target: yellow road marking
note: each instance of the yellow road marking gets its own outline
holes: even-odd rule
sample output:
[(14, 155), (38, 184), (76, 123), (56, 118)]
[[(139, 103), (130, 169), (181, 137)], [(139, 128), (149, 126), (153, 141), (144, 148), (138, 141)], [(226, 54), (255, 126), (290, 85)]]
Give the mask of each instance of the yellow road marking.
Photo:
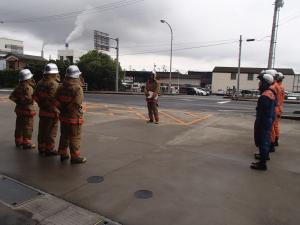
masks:
[(169, 118), (170, 119), (171, 119), (177, 122), (177, 124), (184, 125), (185, 125), (187, 124), (183, 121), (165, 112), (161, 111), (158, 112)]
[(210, 114), (205, 116), (204, 116), (193, 121), (186, 123), (186, 125), (195, 125), (195, 124), (207, 119), (213, 115)]
[(133, 108), (132, 107), (128, 107), (128, 109), (129, 109), (133, 112), (139, 117), (144, 120), (148, 120), (149, 119), (142, 114)]

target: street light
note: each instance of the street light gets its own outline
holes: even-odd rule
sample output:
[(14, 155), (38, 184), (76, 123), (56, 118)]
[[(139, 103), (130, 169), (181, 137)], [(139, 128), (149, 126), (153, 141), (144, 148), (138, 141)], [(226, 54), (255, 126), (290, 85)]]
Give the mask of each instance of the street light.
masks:
[[(239, 52), (238, 65), (238, 69), (237, 84), (237, 98), (239, 94), (240, 78), (240, 73), (241, 57), (242, 41), (242, 35), (240, 35), (239, 46)], [(246, 39), (247, 42), (255, 41), (255, 39)]]
[(172, 51), (173, 36), (173, 31), (170, 25), (167, 21), (163, 20), (160, 20), (161, 23), (166, 23), (170, 29), (171, 33), (171, 44), (170, 59), (170, 67), (169, 82), (169, 88), (168, 93), (171, 93), (171, 81), (172, 73), (171, 75), (172, 71), (172, 53), (173, 49)]

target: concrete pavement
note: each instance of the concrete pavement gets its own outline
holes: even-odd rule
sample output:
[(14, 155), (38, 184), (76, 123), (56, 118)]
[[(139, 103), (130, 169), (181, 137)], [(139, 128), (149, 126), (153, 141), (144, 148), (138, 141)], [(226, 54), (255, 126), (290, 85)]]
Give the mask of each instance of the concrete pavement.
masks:
[[(101, 106), (86, 113), (86, 122), (83, 129), (82, 154), (87, 156), (88, 162), (84, 165), (71, 165), (67, 162), (62, 164), (57, 157), (45, 158), (38, 156), (37, 151), (22, 151), (14, 148), (13, 135), (15, 117), (12, 104), (4, 101), (0, 102), (1, 110), (0, 132), (0, 173), (18, 180), (73, 204), (121, 223), (131, 225), (174, 225), (193, 224), (202, 225), (230, 225), (298, 225), (300, 220), (300, 157), (299, 142), (300, 130), (299, 121), (282, 120), (282, 133), (278, 151), (271, 155), (271, 160), (268, 164), (270, 170), (263, 172), (250, 170), (249, 165), (253, 158), (253, 152), (256, 150), (253, 143), (253, 127), (254, 117), (250, 115), (233, 115), (229, 113), (221, 115), (205, 112), (211, 116), (194, 124), (181, 125), (174, 120), (163, 116), (161, 125), (147, 125), (141, 117), (120, 115), (116, 113), (112, 115)], [(153, 194), (151, 199), (137, 199), (134, 193), (139, 190), (150, 190)], [(187, 122), (189, 117), (185, 113), (172, 111), (173, 117)], [(105, 179), (99, 183), (87, 182), (93, 176), (100, 176)], [(135, 107), (140, 113), (145, 115), (145, 109)], [(34, 139), (37, 133), (35, 128)], [(32, 219), (26, 214), (28, 220)]]

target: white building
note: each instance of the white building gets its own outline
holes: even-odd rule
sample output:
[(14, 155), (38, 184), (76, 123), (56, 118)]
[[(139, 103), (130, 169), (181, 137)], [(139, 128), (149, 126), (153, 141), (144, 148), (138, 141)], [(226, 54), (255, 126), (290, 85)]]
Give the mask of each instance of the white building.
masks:
[[(228, 89), (232, 89), (237, 88), (237, 73), (238, 67), (215, 67), (212, 74), (212, 93), (216, 93), (220, 91), (224, 91), (224, 92)], [(258, 90), (258, 81), (256, 78), (260, 72), (267, 68), (256, 68), (243, 67), (241, 70), (240, 75), (239, 90)], [(293, 91), (295, 73), (294, 73), (293, 69), (285, 68), (274, 68), (278, 71), (284, 74), (285, 78), (283, 82), (284, 87), (286, 91)]]
[(23, 41), (16, 40), (5, 38), (0, 37), (0, 53), (14, 53), (23, 54), (24, 50)]
[(68, 45), (66, 45), (66, 48), (62, 50), (58, 50), (58, 59), (61, 60), (68, 60), (72, 63), (77, 63), (75, 62), (79, 61), (80, 57), (86, 53), (86, 51), (73, 49), (68, 48)]

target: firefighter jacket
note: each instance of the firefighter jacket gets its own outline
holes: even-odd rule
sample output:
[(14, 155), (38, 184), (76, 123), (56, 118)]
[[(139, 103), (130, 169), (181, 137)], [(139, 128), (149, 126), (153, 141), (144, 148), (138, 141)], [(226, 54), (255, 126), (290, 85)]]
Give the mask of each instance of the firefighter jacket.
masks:
[(160, 89), (160, 85), (158, 81), (156, 80), (148, 80), (145, 87), (144, 91), (145, 95), (148, 96), (150, 91), (154, 93), (153, 94), (151, 98), (149, 98), (147, 97), (146, 100), (148, 102), (157, 102), (158, 97)]
[(254, 126), (254, 134), (255, 144), (256, 146), (265, 150), (268, 151), (270, 147), (271, 141), (271, 134), (272, 126), (275, 116), (275, 112), (276, 98), (275, 93), (270, 89), (266, 89), (259, 98), (257, 103), (256, 112), (256, 118)]
[(55, 75), (49, 74), (51, 75), (45, 75), (38, 83), (36, 89), (34, 93), (34, 99), (38, 104), (40, 109), (39, 114), (39, 116), (53, 118), (58, 117), (58, 110), (57, 110), (55, 97), (59, 84), (59, 80), (60, 82), (58, 75), (54, 74)]
[(280, 114), (282, 113), (283, 105), (285, 96), (285, 92), (284, 88), (282, 84), (282, 82), (278, 82), (277, 84), (279, 88), (279, 92), (277, 102), (278, 100), (277, 106), (278, 104), (279, 109), (278, 109)]
[(22, 116), (27, 116), (32, 117), (37, 114), (36, 113), (34, 105), (33, 94), (33, 89), (35, 86), (35, 81), (32, 79), (24, 81), (23, 81), (18, 84), (18, 85), (14, 90), (9, 97), (9, 99), (16, 103), (15, 111), (17, 115)]
[(282, 110), (282, 106), (284, 99), (284, 90), (282, 90), (282, 85), (281, 87), (277, 81), (275, 81), (273, 85), (270, 86), (270, 88), (274, 93), (275, 91), (276, 97), (276, 101), (275, 112), (277, 116), (281, 114)]
[(68, 124), (82, 124), (83, 122), (83, 109), (82, 105), (83, 101), (83, 90), (81, 86), (81, 82), (80, 79), (69, 78), (65, 78), (65, 79), (62, 85), (58, 88), (56, 96), (57, 104), (60, 111), (60, 119), (61, 123)]

